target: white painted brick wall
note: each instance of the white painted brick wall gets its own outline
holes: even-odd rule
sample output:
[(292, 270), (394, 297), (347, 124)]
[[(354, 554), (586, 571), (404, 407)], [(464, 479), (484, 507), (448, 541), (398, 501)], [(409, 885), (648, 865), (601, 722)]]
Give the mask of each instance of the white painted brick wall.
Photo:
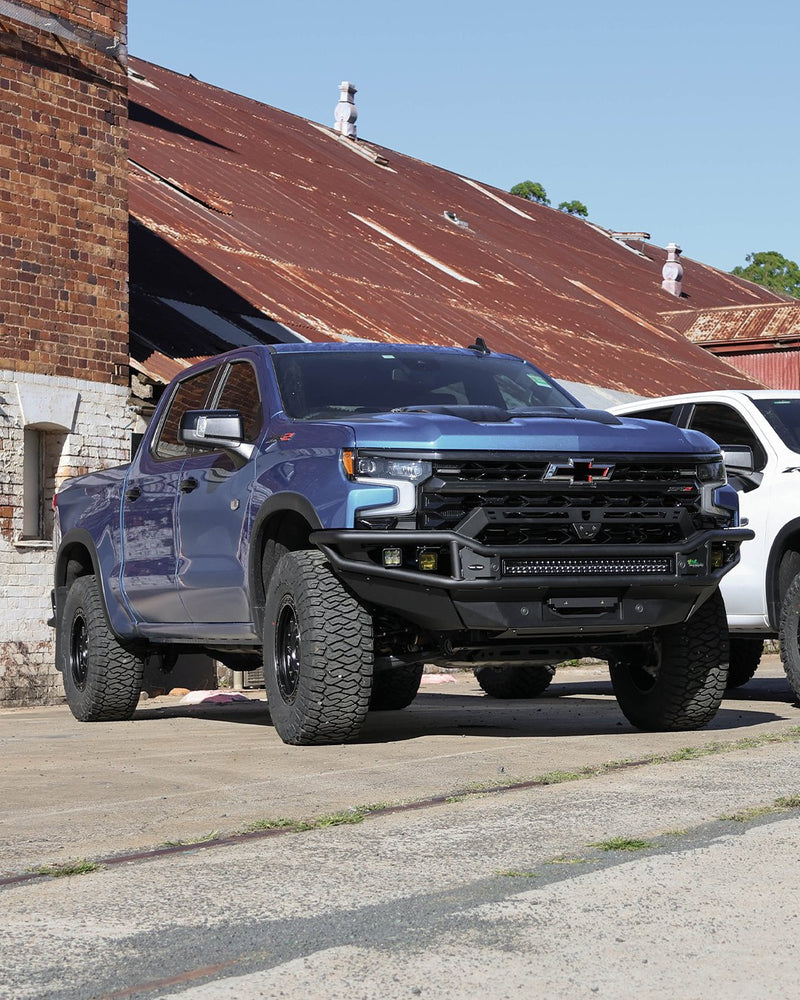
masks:
[(136, 418), (127, 404), (128, 388), (71, 378), (0, 371), (0, 706), (53, 703), (64, 697), (59, 674), (55, 671), (53, 631), (45, 624), (50, 615), (50, 595), (53, 574), (52, 517), (44, 526), (51, 543), (20, 543), (23, 523), (23, 416), (19, 397), (31, 399), (45, 393), (55, 398), (77, 400), (72, 427), (67, 431), (50, 430), (45, 439), (48, 452), (44, 467), (53, 466), (56, 476), (42, 484), (49, 501), (54, 486), (58, 487), (67, 477), (128, 462), (130, 455), (130, 435)]

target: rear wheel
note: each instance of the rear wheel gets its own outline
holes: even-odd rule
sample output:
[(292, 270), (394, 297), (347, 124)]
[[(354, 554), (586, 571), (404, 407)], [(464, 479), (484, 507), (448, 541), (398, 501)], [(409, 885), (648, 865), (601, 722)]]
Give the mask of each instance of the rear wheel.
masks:
[(623, 714), (637, 728), (654, 731), (676, 731), (702, 728), (712, 720), (724, 695), (728, 669), (728, 633), (724, 604), (718, 591), (686, 622), (659, 629), (652, 646), (618, 652), (610, 662), (610, 673), (615, 694)]
[(418, 693), (423, 673), (424, 665), (420, 663), (407, 665), (387, 670), (376, 672), (373, 679), (370, 707), (370, 711), (392, 711), (401, 710), (410, 705)]
[(537, 697), (546, 690), (553, 678), (556, 668), (552, 665), (520, 665), (481, 666), (474, 669), (474, 675), (483, 691), (492, 697), (500, 699), (523, 699)]
[(58, 667), (62, 675), (67, 702), (75, 718), (85, 722), (128, 720), (133, 714), (141, 694), (144, 660), (120, 644), (108, 624), (95, 576), (84, 576), (77, 579), (69, 589), (58, 626)]
[(264, 677), (270, 715), (280, 737), (286, 744), (317, 745), (346, 742), (356, 738), (367, 713), (370, 697), (373, 667), (373, 632), (371, 616), (336, 578), (321, 553), (316, 551), (297, 551), (284, 554), (277, 563), (267, 585), (263, 647), (264, 657)]
[(763, 651), (763, 640), (758, 638), (729, 636), (730, 649), (729, 670), (727, 684), (727, 689), (734, 689), (746, 683), (751, 679), (758, 668)]

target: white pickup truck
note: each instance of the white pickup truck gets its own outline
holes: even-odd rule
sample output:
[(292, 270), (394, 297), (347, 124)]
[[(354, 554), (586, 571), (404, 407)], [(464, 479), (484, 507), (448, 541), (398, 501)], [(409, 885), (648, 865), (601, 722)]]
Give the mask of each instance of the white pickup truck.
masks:
[(614, 413), (662, 421), (703, 432), (717, 442), (724, 452), (729, 481), (739, 492), (741, 521), (755, 531), (755, 539), (742, 543), (740, 563), (722, 580), (721, 591), (725, 602), (731, 642), (729, 688), (748, 682), (757, 668), (766, 638), (779, 638), (783, 666), (796, 698), (800, 696), (800, 391), (756, 390), (721, 390), (648, 399), (612, 407)]

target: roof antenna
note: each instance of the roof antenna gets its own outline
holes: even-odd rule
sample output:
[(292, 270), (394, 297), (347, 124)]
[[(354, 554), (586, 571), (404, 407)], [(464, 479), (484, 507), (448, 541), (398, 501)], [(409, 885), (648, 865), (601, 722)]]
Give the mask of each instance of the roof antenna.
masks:
[(489, 355), (491, 352), (482, 337), (476, 337), (475, 343), (470, 345), (468, 349), (473, 350), (482, 355)]

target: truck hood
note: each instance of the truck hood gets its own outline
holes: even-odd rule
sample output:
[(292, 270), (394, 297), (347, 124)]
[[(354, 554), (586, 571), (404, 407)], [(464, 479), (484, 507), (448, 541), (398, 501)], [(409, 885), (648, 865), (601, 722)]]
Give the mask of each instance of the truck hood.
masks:
[(353, 433), (356, 446), (364, 448), (445, 451), (522, 451), (669, 454), (680, 453), (715, 454), (720, 449), (704, 434), (679, 429), (670, 424), (643, 419), (618, 417), (603, 410), (564, 408), (517, 412), (510, 418), (508, 411), (490, 407), (437, 407), (417, 407), (398, 411), (347, 418), (347, 423)]

